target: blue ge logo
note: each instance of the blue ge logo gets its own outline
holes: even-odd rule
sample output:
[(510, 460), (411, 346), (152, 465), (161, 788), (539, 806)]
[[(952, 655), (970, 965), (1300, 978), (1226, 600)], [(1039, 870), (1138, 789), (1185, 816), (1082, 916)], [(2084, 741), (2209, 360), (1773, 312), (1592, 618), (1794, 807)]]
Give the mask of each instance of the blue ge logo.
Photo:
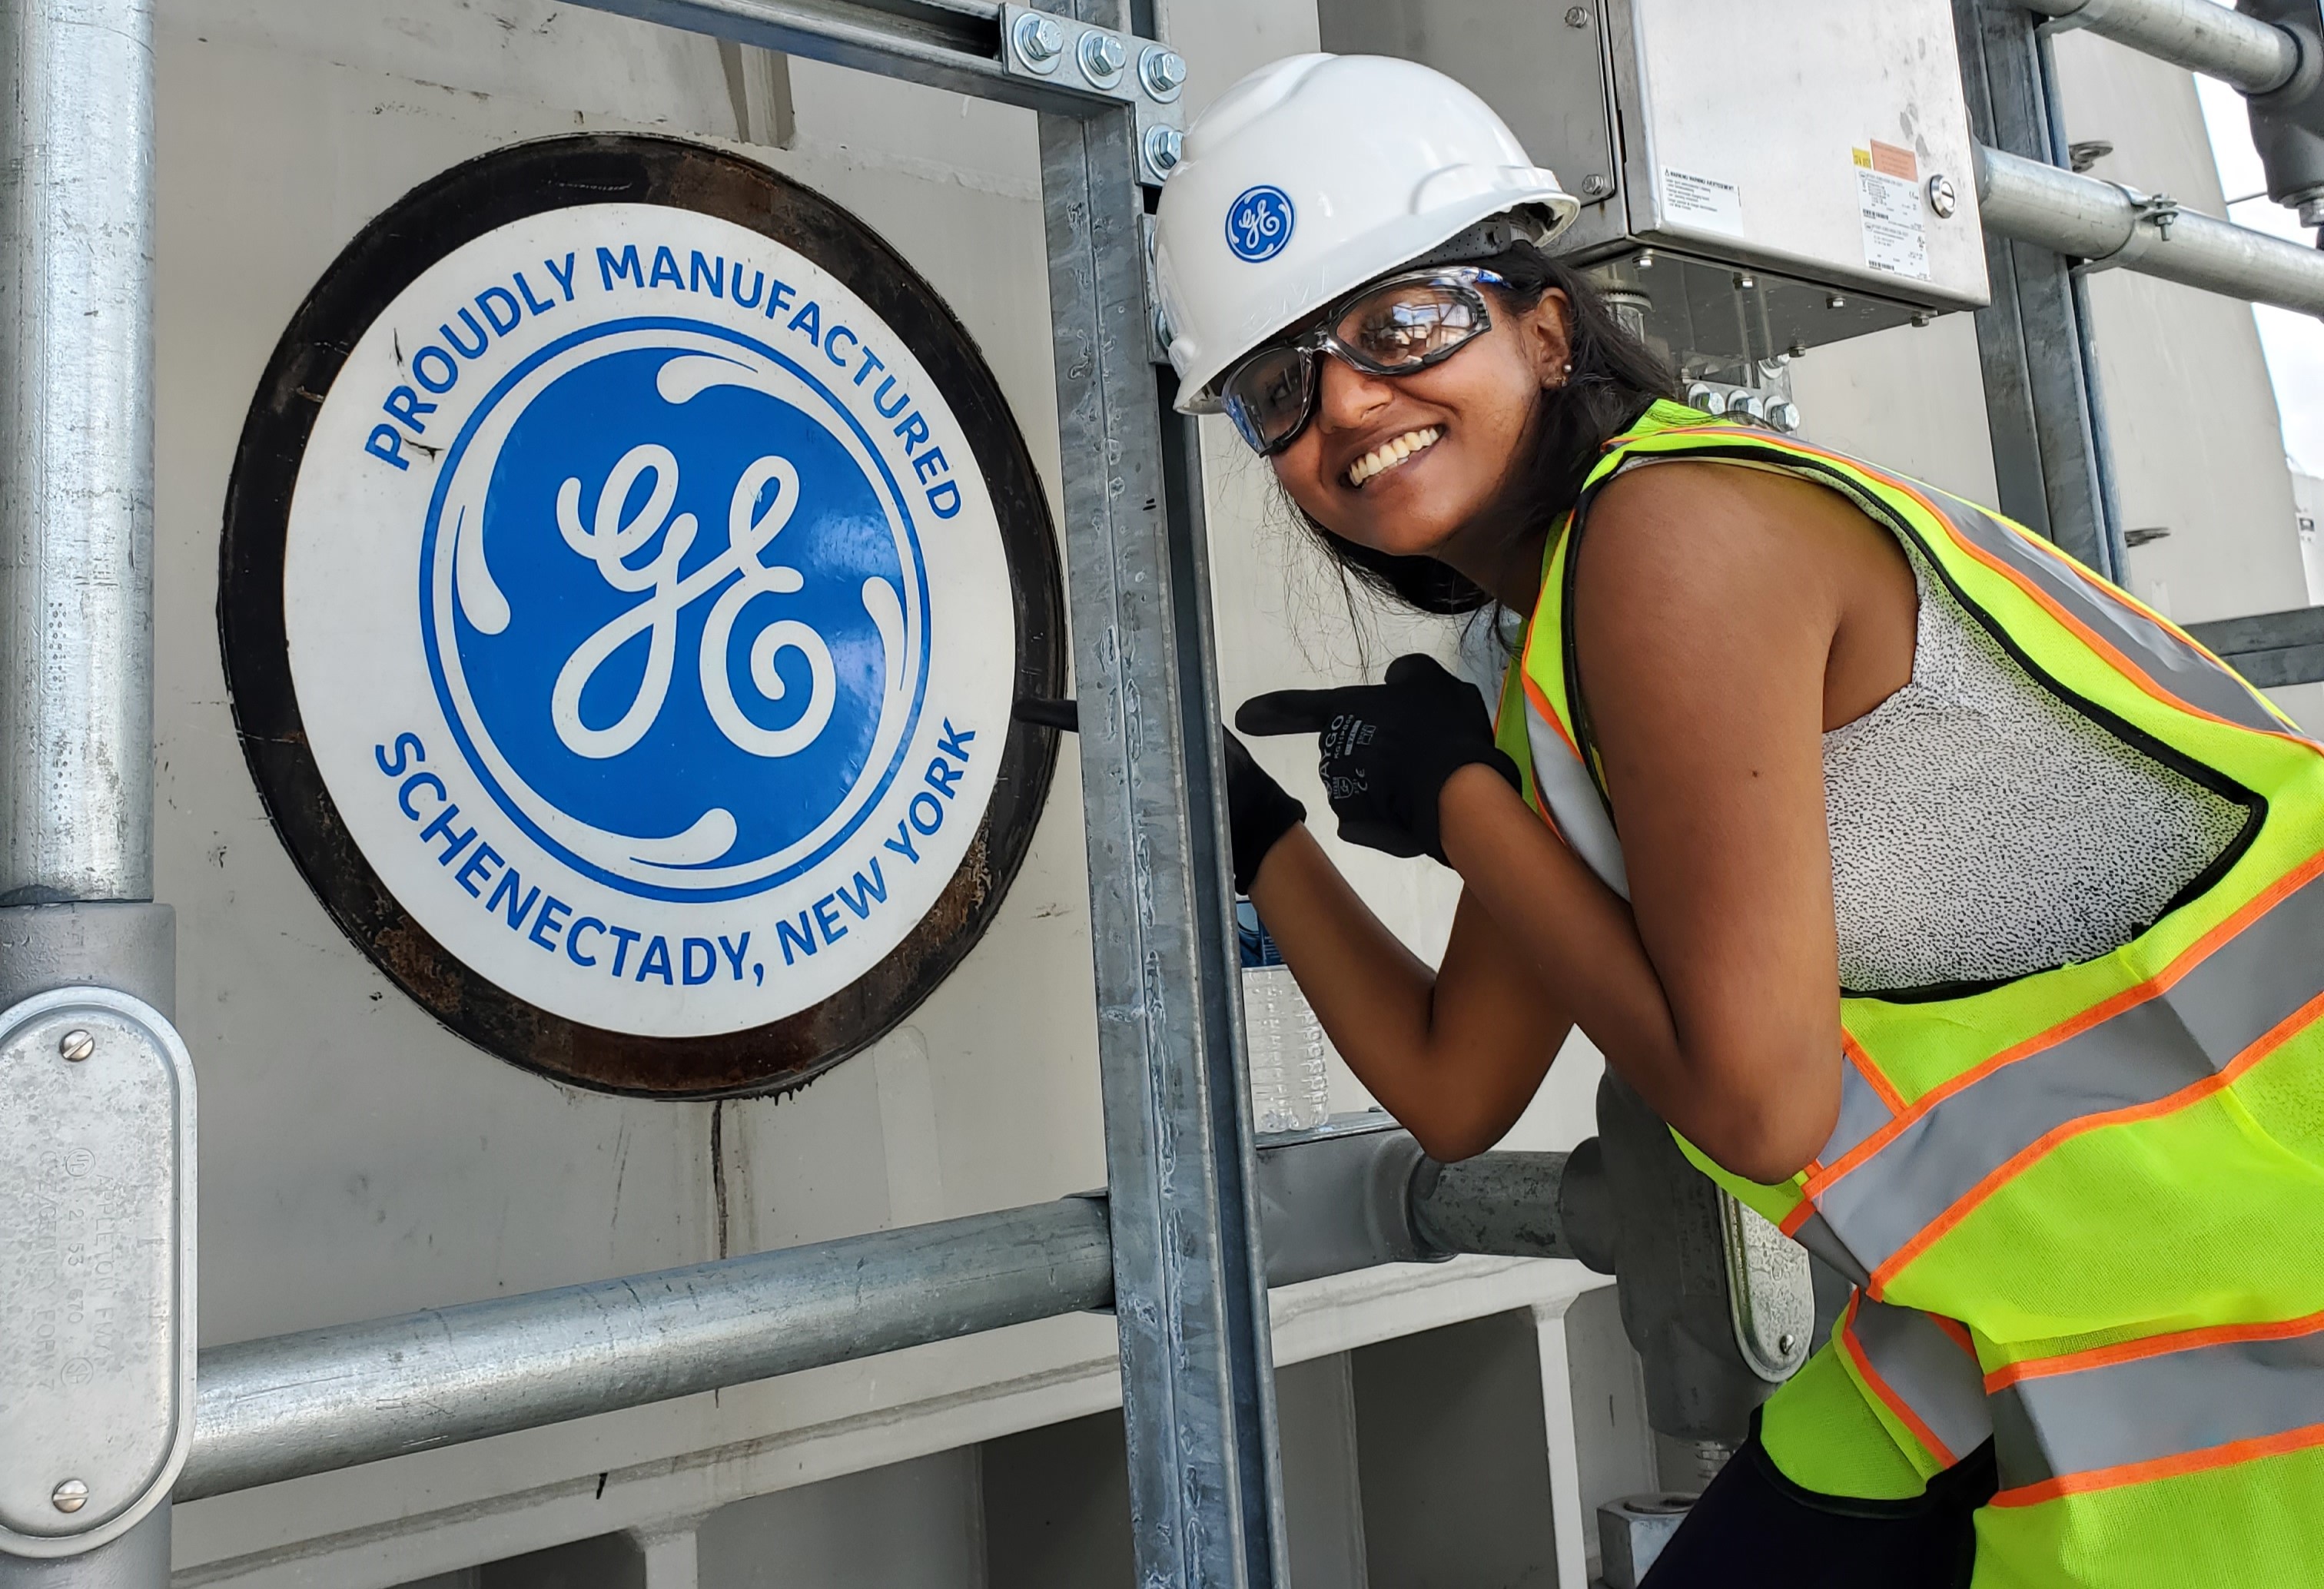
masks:
[(463, 755), (510, 820), (577, 869), (632, 896), (664, 900), (734, 899), (783, 885), (847, 842), (898, 773), (927, 685), (927, 579), (906, 500), (862, 427), (814, 373), (770, 346), (704, 321), (633, 320), (596, 326), (542, 348), (505, 377), (470, 418), (447, 459), (421, 542), (422, 623), (429, 670)]
[(1238, 197), (1229, 209), (1225, 230), (1230, 249), (1240, 258), (1250, 262), (1261, 262), (1279, 253), (1289, 243), (1294, 225), (1294, 208), (1286, 193), (1273, 185), (1259, 185), (1248, 188)]

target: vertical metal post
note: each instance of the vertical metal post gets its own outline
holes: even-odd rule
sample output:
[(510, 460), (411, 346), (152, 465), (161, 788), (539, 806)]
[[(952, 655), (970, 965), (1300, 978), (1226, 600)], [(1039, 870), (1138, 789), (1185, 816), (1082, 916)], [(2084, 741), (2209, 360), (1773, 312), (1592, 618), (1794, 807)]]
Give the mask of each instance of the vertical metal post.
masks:
[[(1987, 245), (1992, 302), (1975, 316), (2001, 510), (2107, 578), (2120, 580), (2125, 571), (2089, 335), (2086, 298), (2064, 258), (2040, 247), (1988, 233)], [(1979, 142), (2007, 152), (2052, 164), (2061, 159), (2041, 41), (2032, 14), (2010, 0), (1955, 0), (1957, 31), (1972, 133)]]
[[(1222, 783), (1197, 465), (1181, 421), (1162, 413), (1153, 371), (1133, 115), (1126, 107), (1082, 119), (1045, 115), (1041, 133), (1087, 834), (1115, 1278), (1133, 1528), (1140, 1585), (1267, 1589), (1287, 1584), (1267, 1305), (1253, 1193), (1252, 1141), (1239, 1044), (1239, 987), (1231, 969)], [(1076, 0), (1084, 20), (1113, 24), (1114, 0)]]
[[(10, 0), (0, 16), (0, 1006), (60, 985), (98, 984), (132, 993), (167, 1012), (174, 990), (173, 929), (169, 911), (149, 904), (152, 894), (152, 377), (153, 69), (152, 0)], [(166, 1499), (131, 1531), (85, 1555), (38, 1561), (0, 1555), (0, 1585), (47, 1589), (159, 1589), (168, 1579), (170, 1515)], [(52, 1430), (9, 1428), (7, 1441), (38, 1441)]]
[(0, 905), (152, 898), (152, 78), (151, 0), (14, 0), (0, 12), (0, 64), (10, 96), (0, 123)]

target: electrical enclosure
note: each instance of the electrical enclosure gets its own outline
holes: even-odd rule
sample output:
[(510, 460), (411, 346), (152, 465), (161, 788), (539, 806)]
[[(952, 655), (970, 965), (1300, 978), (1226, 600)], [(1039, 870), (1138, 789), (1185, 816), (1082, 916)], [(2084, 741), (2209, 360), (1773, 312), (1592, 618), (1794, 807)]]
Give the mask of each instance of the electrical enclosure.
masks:
[(1978, 216), (1971, 149), (1950, 0), (1599, 0), (1517, 8), (1488, 0), (1323, 0), (1321, 37), (1327, 51), (1399, 55), (1436, 67), (1475, 88), (1499, 112), (1536, 161), (1551, 167), (1584, 206), (1560, 252), (1597, 268), (1624, 309), (1671, 353), (1732, 361), (1762, 360), (1987, 301), (1985, 243)]

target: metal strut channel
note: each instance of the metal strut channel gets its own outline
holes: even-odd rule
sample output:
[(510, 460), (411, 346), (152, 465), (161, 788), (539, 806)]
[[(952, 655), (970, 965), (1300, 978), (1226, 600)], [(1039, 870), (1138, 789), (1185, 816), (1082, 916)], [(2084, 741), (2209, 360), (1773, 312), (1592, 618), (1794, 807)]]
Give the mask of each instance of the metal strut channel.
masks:
[(1046, 111), (1084, 112), (1115, 103), (1113, 97), (1078, 82), (1070, 72), (1045, 78), (1010, 74), (1002, 62), (1001, 5), (983, 0), (578, 0), (585, 7), (1025, 107)]
[[(1165, 458), (1165, 425), (1149, 341), (1135, 123), (1129, 107), (1084, 118), (1045, 116), (1040, 128), (1064, 481), (1115, 1276), (1134, 1541), (1140, 1584), (1266, 1589), (1288, 1583), (1274, 1411), (1272, 1366), (1240, 1026), (1205, 559), (1192, 450)], [(1111, 0), (1078, 0), (1070, 15), (1103, 25), (1120, 20)]]
[[(2065, 259), (2048, 248), (2014, 240), (1987, 218), (1985, 238), (1991, 303), (1974, 316), (1998, 496), (2003, 511), (2102, 574), (2116, 574), (2119, 526), (2111, 507), (2104, 424), (2089, 353), (2084, 299)], [(1955, 0), (1954, 9), (1966, 101), (1973, 136), (1980, 142), (2045, 161), (2059, 158), (2052, 109), (2033, 15), (2009, 0)]]

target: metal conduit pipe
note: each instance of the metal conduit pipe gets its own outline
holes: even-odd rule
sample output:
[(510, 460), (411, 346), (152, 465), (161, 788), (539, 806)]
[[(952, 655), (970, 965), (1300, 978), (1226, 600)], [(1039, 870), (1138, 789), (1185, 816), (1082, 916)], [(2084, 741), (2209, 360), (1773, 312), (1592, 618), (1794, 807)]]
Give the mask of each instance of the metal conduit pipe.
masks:
[(152, 380), (153, 69), (152, 0), (13, 0), (0, 9), (0, 78), (11, 90), (0, 120), (0, 906), (152, 898)]
[(1987, 230), (2098, 264), (2117, 266), (2221, 294), (2313, 315), (2324, 315), (2324, 253), (2138, 194), (2124, 187), (1980, 146), (1977, 153), (1977, 177), (1983, 224)]
[(829, 1364), (1110, 1303), (1113, 1272), (1104, 1201), (1071, 1199), (667, 1271), (226, 1346), (201, 1354), (194, 1449), (173, 1494), (186, 1501)]
[(2300, 66), (2300, 48), (2294, 37), (2285, 30), (2210, 0), (2022, 0), (2030, 10), (2091, 32), (2187, 69), (2223, 80), (2250, 95), (2264, 94), (2287, 83)]

